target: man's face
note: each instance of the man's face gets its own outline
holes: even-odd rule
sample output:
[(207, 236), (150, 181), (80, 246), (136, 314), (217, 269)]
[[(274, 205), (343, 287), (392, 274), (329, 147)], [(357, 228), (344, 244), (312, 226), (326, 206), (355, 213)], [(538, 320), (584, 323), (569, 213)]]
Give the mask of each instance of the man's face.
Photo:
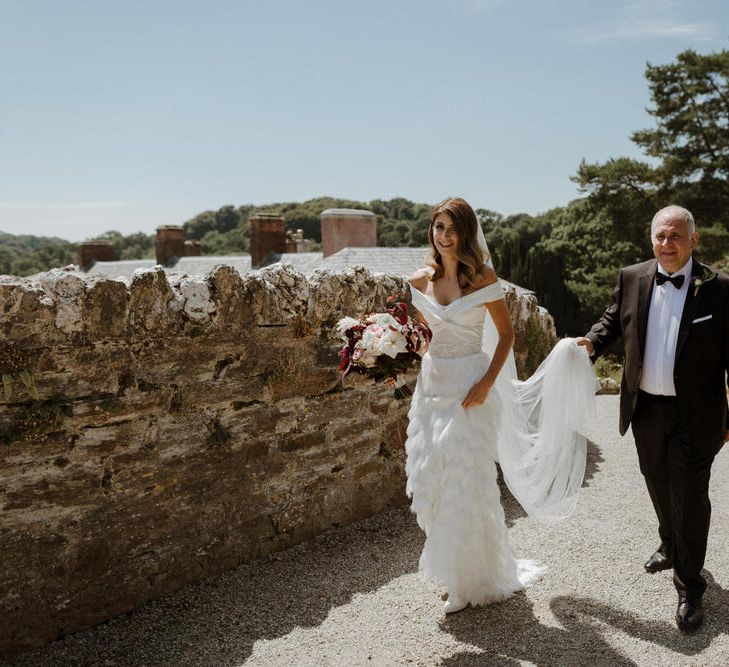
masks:
[(661, 215), (654, 224), (651, 235), (654, 254), (663, 268), (668, 274), (672, 274), (681, 269), (689, 259), (699, 237), (698, 233), (689, 234), (688, 225), (681, 215), (669, 211)]

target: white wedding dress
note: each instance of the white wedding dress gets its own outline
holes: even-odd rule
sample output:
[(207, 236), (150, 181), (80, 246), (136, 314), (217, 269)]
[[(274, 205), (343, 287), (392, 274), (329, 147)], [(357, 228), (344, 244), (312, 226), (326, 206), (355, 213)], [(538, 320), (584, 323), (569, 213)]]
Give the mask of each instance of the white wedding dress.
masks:
[[(507, 483), (527, 511), (541, 518), (560, 518), (572, 512), (584, 471), (585, 443), (563, 415), (555, 414), (560, 428), (548, 438), (540, 438), (545, 428), (541, 413), (546, 370), (561, 375), (577, 396), (584, 392), (594, 400), (594, 378), (586, 353), (578, 352), (575, 344), (562, 341), (528, 383), (511, 382), (505, 369), (482, 405), (464, 410), (461, 404), (471, 386), (485, 374), (490, 361), (484, 336), (484, 324), (493, 326), (483, 304), (503, 298), (503, 290), (499, 281), (461, 297), (444, 307), (412, 287), (412, 304), (425, 316), (434, 336), (424, 356), (410, 408), (406, 447), (407, 494), (427, 539), (420, 559), (420, 575), (447, 590), (450, 598), (477, 605), (498, 602), (539, 579), (546, 568), (533, 561), (517, 560), (509, 540), (497, 480), (496, 461), (503, 457), (502, 467)], [(561, 384), (556, 387), (560, 400), (576, 400), (564, 394)], [(582, 401), (576, 409), (589, 412), (589, 404)], [(513, 417), (521, 410), (523, 417)]]

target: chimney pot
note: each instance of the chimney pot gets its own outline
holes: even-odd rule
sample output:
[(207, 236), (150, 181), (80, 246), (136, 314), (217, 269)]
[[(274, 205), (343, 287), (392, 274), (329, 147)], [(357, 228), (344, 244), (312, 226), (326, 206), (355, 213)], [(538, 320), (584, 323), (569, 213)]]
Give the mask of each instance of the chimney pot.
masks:
[(283, 216), (270, 214), (258, 214), (250, 218), (250, 247), (252, 268), (259, 268), (267, 257), (273, 253), (283, 253), (287, 251), (287, 243), (285, 225)]
[(186, 256), (185, 247), (184, 231), (182, 227), (177, 225), (166, 225), (157, 227), (155, 242), (155, 251), (157, 264), (164, 266), (170, 263), (172, 259)]
[(109, 240), (97, 240), (84, 241), (77, 245), (78, 263), (81, 270), (88, 271), (96, 261), (114, 261), (117, 259), (115, 250), (113, 245)]
[(200, 242), (196, 240), (185, 240), (184, 244), (185, 252), (185, 256), (202, 256), (202, 251)]

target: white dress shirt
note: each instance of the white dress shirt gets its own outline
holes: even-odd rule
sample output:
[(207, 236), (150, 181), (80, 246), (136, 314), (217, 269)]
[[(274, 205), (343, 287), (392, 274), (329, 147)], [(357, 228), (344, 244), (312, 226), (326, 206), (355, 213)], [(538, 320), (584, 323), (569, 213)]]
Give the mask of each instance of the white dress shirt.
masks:
[[(688, 291), (693, 261), (690, 257), (688, 262), (678, 271), (670, 276), (683, 275), (685, 281), (679, 290), (670, 281), (660, 285), (654, 283), (651, 296), (640, 385), (640, 389), (650, 394), (670, 396), (675, 396), (676, 392), (673, 379), (677, 340), (680, 323), (685, 302)], [(668, 275), (659, 263), (658, 272)]]

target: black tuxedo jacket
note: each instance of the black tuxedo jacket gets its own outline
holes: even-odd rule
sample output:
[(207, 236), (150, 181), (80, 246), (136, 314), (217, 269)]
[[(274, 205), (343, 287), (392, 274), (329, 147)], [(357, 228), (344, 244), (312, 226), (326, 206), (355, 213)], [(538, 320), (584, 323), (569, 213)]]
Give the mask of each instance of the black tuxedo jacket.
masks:
[[(726, 373), (729, 369), (729, 276), (722, 273), (696, 288), (695, 280), (705, 268), (694, 258), (691, 279), (678, 333), (674, 372), (674, 381), (680, 409), (689, 429), (695, 446), (705, 448), (707, 453), (715, 454), (721, 447), (728, 426), (727, 413)], [(625, 434), (634, 414), (640, 382), (650, 303), (658, 262), (654, 259), (620, 270), (614, 294), (614, 301), (586, 336), (593, 342), (596, 358), (619, 338), (623, 340), (625, 359), (620, 402), (620, 434)]]

